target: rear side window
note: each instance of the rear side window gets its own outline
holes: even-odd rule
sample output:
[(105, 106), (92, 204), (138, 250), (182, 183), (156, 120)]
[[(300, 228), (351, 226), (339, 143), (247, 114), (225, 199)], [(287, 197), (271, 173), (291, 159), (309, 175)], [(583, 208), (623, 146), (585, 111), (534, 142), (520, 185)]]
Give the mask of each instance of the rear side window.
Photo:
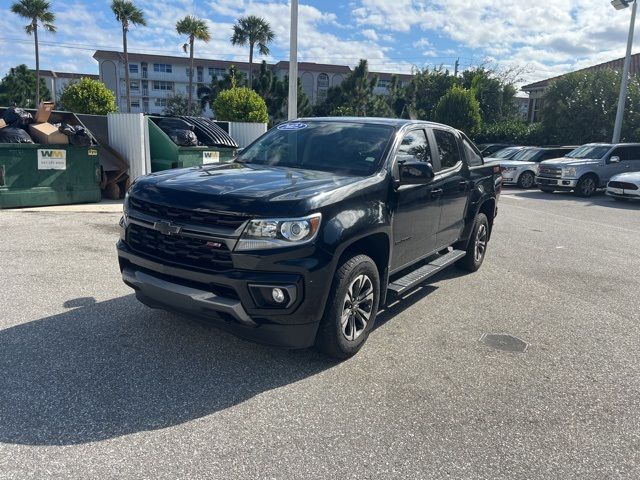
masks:
[(438, 154), (440, 161), (440, 169), (445, 170), (454, 167), (461, 162), (460, 152), (459, 152), (457, 140), (454, 134), (448, 131), (435, 129), (433, 131), (436, 141)]
[(627, 151), (625, 160), (636, 161), (640, 162), (640, 147), (638, 146), (629, 146), (631, 147), (626, 147)]
[(398, 154), (405, 155), (410, 155), (422, 161), (432, 164), (431, 152), (429, 146), (426, 135), (425, 130), (413, 130), (415, 131), (408, 132), (403, 139), (401, 144), (398, 150)]
[(473, 145), (467, 138), (463, 137), (462, 142), (464, 152), (469, 166), (479, 166), (483, 164), (482, 157), (478, 151)]

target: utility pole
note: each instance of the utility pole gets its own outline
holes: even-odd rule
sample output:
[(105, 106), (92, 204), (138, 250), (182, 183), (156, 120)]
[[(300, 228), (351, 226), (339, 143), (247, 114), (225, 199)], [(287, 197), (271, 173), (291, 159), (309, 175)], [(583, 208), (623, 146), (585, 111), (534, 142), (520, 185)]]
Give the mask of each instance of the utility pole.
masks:
[[(621, 132), (624, 114), (625, 104), (627, 92), (628, 80), (632, 47), (635, 22), (637, 7), (637, 0), (633, 0), (633, 4), (632, 9), (630, 25), (628, 35), (627, 47), (622, 76), (621, 85), (612, 142), (612, 143), (620, 143)], [(624, 0), (620, 0), (617, 2), (612, 2), (612, 3), (616, 9), (626, 8), (629, 2)]]
[(454, 67), (454, 77), (456, 77), (456, 79), (458, 75), (459, 63), (459, 58), (457, 58)]
[(288, 112), (288, 119), (292, 120), (296, 119), (298, 115), (297, 108), (298, 98), (297, 100), (298, 88), (298, 64), (297, 53), (298, 19), (298, 0), (291, 0), (291, 14), (290, 37), (289, 79)]

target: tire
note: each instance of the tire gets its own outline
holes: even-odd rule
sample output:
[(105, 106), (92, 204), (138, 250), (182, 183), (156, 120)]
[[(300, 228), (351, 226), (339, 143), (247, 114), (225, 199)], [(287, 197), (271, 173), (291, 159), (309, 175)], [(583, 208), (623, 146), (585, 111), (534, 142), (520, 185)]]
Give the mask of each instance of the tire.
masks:
[(535, 184), (535, 176), (533, 172), (529, 171), (525, 171), (518, 177), (517, 185), (519, 188), (526, 189), (532, 188)]
[(591, 174), (587, 174), (580, 178), (576, 186), (575, 193), (578, 196), (585, 198), (591, 197), (597, 190), (598, 186), (598, 180), (596, 176)]
[[(365, 255), (355, 255), (344, 262), (336, 272), (324, 314), (320, 324), (315, 343), (316, 349), (329, 356), (340, 359), (346, 359), (356, 354), (365, 342), (375, 323), (380, 300), (380, 279), (378, 269), (372, 259)], [(355, 304), (351, 300), (354, 295), (363, 299), (358, 303), (361, 309), (356, 309)], [(363, 288), (365, 292), (353, 293)]]
[(549, 193), (553, 193), (555, 190), (553, 188), (543, 187), (539, 187), (539, 188), (542, 192)]
[(483, 263), (489, 238), (489, 225), (488, 220), (485, 214), (480, 213), (475, 217), (474, 225), (470, 239), (468, 243), (465, 256), (456, 263), (459, 268), (471, 272), (477, 271)]

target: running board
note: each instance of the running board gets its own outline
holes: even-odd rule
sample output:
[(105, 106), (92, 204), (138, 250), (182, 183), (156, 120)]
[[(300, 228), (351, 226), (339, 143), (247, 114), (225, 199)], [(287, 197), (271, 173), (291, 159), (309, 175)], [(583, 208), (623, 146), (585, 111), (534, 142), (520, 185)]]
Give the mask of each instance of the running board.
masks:
[(454, 263), (465, 256), (467, 252), (460, 250), (452, 250), (452, 251), (438, 257), (427, 264), (410, 272), (406, 275), (393, 281), (388, 286), (388, 291), (391, 296), (399, 296), (415, 287), (426, 280)]

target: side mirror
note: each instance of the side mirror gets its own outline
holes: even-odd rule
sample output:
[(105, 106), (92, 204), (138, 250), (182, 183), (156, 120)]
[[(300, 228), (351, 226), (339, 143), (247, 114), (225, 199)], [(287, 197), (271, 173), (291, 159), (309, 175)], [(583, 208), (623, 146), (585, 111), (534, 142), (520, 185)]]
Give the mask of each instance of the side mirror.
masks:
[(620, 157), (618, 156), (611, 156), (609, 160), (609, 163), (620, 163)]
[(408, 185), (427, 184), (434, 178), (435, 174), (431, 164), (417, 160), (412, 156), (398, 156), (399, 185)]

